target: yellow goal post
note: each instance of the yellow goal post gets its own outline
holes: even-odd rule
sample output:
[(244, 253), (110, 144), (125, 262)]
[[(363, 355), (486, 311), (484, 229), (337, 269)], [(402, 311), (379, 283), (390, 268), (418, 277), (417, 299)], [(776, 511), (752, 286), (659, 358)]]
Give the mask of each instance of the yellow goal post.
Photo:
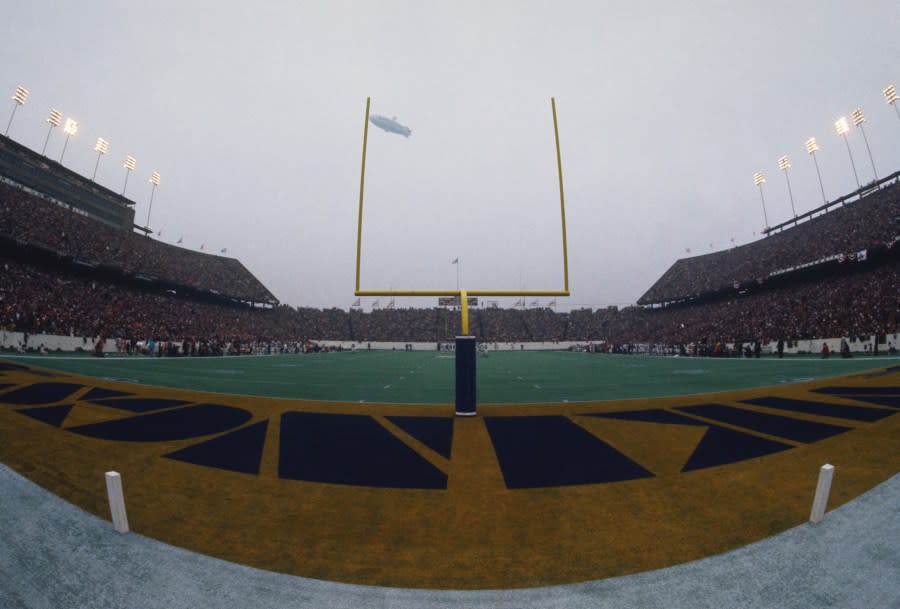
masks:
[(361, 289), (361, 251), (363, 224), (363, 212), (365, 185), (368, 132), (371, 98), (367, 97), (365, 111), (358, 211), (355, 296), (404, 296), (417, 297), (458, 296), (461, 309), (461, 330), (463, 335), (469, 335), (468, 312), (468, 297), (487, 296), (514, 296), (525, 297), (552, 296), (569, 296), (567, 241), (564, 188), (556, 106), (555, 98), (551, 98), (551, 105), (555, 143), (560, 205), (563, 263), (563, 289), (529, 290), (485, 289), (453, 289), (433, 290), (399, 289)]

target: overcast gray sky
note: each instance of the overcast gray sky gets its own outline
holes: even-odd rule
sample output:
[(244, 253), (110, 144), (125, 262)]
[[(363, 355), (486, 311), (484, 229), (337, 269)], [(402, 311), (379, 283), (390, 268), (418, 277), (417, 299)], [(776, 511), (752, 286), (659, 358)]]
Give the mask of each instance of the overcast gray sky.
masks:
[[(64, 165), (90, 178), (94, 168), (96, 137), (109, 140), (109, 154), (101, 160), (96, 181), (120, 193), (125, 180), (124, 154), (138, 160), (125, 195), (136, 201), (137, 222), (146, 222), (154, 169), (162, 175), (149, 222), (163, 240), (238, 257), (284, 304), (347, 308), (354, 299), (356, 222), (365, 99), (372, 96), (372, 112), (395, 117), (414, 131), (409, 139), (370, 128), (363, 247), (363, 288), (455, 288), (458, 256), (463, 288), (542, 289), (563, 287), (559, 208), (550, 98), (556, 96), (566, 192), (571, 298), (558, 300), (561, 308), (633, 303), (676, 259), (753, 241), (764, 225), (761, 201), (751, 175), (761, 169), (770, 225), (791, 217), (787, 186), (776, 160), (786, 154), (798, 214), (822, 204), (818, 180), (803, 143), (815, 135), (825, 191), (831, 200), (856, 188), (846, 147), (834, 130), (834, 120), (860, 106), (879, 177), (900, 170), (900, 121), (881, 93), (888, 84), (900, 85), (900, 4), (896, 0), (712, 2), (341, 2), (33, 1), (4, 4), (0, 26), (0, 92), (7, 96), (4, 125), (14, 105), (9, 98), (18, 84), (30, 89), (29, 101), (16, 112), (9, 136), (40, 152), (47, 133), (46, 115), (54, 107), (81, 125), (65, 151)], [(873, 170), (858, 128), (848, 138), (861, 182), (873, 180)], [(58, 161), (65, 142), (61, 128), (51, 135), (46, 155)], [(436, 299), (397, 299), (397, 306), (432, 306)]]

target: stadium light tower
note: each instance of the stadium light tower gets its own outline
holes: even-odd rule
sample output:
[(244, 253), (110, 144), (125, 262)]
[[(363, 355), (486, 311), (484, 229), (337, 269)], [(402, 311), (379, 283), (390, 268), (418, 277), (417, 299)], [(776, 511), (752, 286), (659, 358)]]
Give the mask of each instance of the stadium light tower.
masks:
[(102, 137), (98, 137), (94, 150), (98, 153), (97, 160), (95, 164), (95, 168), (91, 180), (94, 181), (96, 176), (97, 171), (101, 157), (107, 153), (108, 149), (108, 142), (104, 139)]
[(51, 134), (53, 129), (54, 128), (59, 126), (62, 118), (60, 111), (56, 109), (51, 109), (50, 113), (46, 121), (50, 125), (48, 131), (42, 151), (41, 155), (45, 155), (46, 148)]
[(762, 207), (764, 215), (765, 227), (767, 231), (769, 227), (766, 210), (765, 203), (762, 186), (766, 181), (762, 173), (763, 172), (755, 172), (753, 177), (754, 179), (754, 184), (759, 187), (760, 194), (762, 203)]
[(136, 166), (136, 160), (131, 155), (126, 155), (125, 160), (123, 166), (126, 170), (125, 180), (124, 182), (123, 189), (121, 194), (124, 195), (127, 187), (127, 183), (130, 172), (134, 170)]
[(67, 118), (64, 128), (64, 132), (66, 135), (66, 137), (59, 161), (61, 163), (62, 163), (69, 139), (71, 136), (76, 134), (78, 129), (78, 125), (76, 121), (71, 118)]
[(878, 179), (877, 172), (875, 168), (874, 161), (868, 141), (863, 125), (867, 121), (860, 107), (852, 111), (851, 115), (854, 125), (858, 127), (862, 133), (873, 170), (873, 173), (876, 181)]
[(12, 99), (15, 103), (4, 135), (7, 137), (15, 114), (18, 107), (24, 104), (28, 95), (28, 90), (21, 86), (17, 86)]
[(859, 190), (861, 187), (855, 165), (847, 136), (849, 129), (848, 123), (845, 117), (840, 117), (835, 123), (835, 127), (838, 134), (844, 138), (851, 164), (854, 176)]
[(819, 168), (816, 157), (815, 152), (819, 150), (815, 137), (810, 137), (806, 143), (806, 152), (813, 158), (816, 169), (821, 191), (823, 198), (823, 203), (827, 203), (827, 199), (825, 193), (820, 171)]
[(900, 109), (896, 103), (900, 98), (897, 93), (894, 85), (890, 85), (883, 90), (886, 101), (889, 105), (893, 106), (898, 117), (900, 120)]
[(786, 178), (792, 210), (793, 216), (795, 219), (797, 215), (795, 209), (792, 191), (787, 170), (791, 167), (789, 160), (787, 155), (778, 158), (779, 169), (783, 171)]
[(160, 183), (160, 174), (154, 170), (151, 175), (149, 182), (152, 184), (151, 196), (148, 211), (146, 225), (148, 229), (150, 226), (150, 220), (152, 208), (153, 200), (156, 188)]

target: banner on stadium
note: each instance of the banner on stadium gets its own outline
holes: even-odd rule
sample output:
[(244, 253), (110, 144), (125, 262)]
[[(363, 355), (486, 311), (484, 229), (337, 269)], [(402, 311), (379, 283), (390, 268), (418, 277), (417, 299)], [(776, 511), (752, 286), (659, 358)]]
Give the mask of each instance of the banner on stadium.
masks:
[[(438, 298), (438, 307), (460, 307), (459, 296), (445, 296)], [(478, 297), (468, 297), (468, 307), (478, 307)]]

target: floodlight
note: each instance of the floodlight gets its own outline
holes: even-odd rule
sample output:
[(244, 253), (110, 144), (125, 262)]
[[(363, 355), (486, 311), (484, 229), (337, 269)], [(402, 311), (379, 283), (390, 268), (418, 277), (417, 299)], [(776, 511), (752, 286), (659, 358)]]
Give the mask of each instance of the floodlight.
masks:
[(6, 130), (4, 135), (8, 135), (15, 114), (18, 107), (24, 104), (28, 95), (28, 90), (21, 86), (17, 86), (13, 96), (11, 99), (15, 102), (13, 108)]
[(64, 133), (66, 134), (66, 138), (63, 149), (60, 156), (59, 162), (62, 163), (63, 158), (66, 150), (69, 139), (71, 136), (76, 134), (78, 129), (78, 123), (71, 118), (67, 118), (64, 127)]
[(840, 117), (835, 123), (835, 127), (838, 135), (845, 136), (849, 131), (849, 126), (847, 121), (845, 117)]
[(27, 89), (21, 86), (17, 86), (13, 97), (12, 98), (16, 103), (18, 105), (23, 105), (25, 102), (29, 93)]
[(54, 128), (59, 126), (62, 118), (61, 112), (56, 109), (51, 109), (50, 113), (46, 121), (49, 125), (48, 131), (46, 136), (44, 145), (42, 149), (42, 155), (46, 154), (45, 153), (48, 142), (53, 129)]
[(849, 132), (849, 125), (845, 117), (840, 117), (835, 123), (835, 127), (838, 134), (844, 138), (851, 164), (852, 169), (857, 185), (857, 190), (861, 189), (861, 187), (849, 143), (847, 136)]
[(900, 119), (900, 108), (898, 108), (897, 100), (900, 99), (895, 89), (894, 85), (890, 85), (883, 90), (886, 101), (888, 104), (893, 106), (897, 115)]
[(892, 85), (890, 85), (884, 89), (883, 92), (887, 102), (890, 105), (895, 105), (895, 103), (900, 97), (898, 97), (895, 87)]
[(795, 219), (797, 215), (795, 209), (792, 191), (787, 170), (791, 167), (787, 154), (778, 159), (779, 169), (783, 171), (786, 178), (792, 210), (793, 216)]
[(768, 231), (769, 224), (768, 222), (763, 191), (762, 186), (766, 181), (762, 173), (758, 171), (754, 173), (753, 177), (754, 179), (754, 184), (759, 187), (765, 224), (766, 231)]
[(858, 127), (862, 133), (873, 170), (873, 175), (877, 181), (877, 172), (875, 168), (874, 161), (865, 131), (863, 123), (867, 122), (861, 108), (856, 108), (851, 114), (854, 125)]
[(94, 150), (98, 153), (97, 160), (95, 164), (94, 172), (92, 177), (92, 181), (95, 179), (101, 156), (106, 155), (108, 148), (108, 142), (104, 139), (102, 137), (98, 137)]
[(806, 143), (806, 152), (813, 158), (816, 169), (822, 195), (823, 199), (823, 203), (827, 203), (827, 198), (825, 194), (824, 188), (819, 168), (816, 157), (815, 152), (819, 150), (815, 137), (810, 137)]
[(150, 220), (154, 195), (156, 187), (160, 184), (160, 175), (157, 171), (152, 171), (149, 181), (152, 185), (151, 196), (149, 205), (148, 210), (146, 225), (148, 229), (150, 226)]
[(126, 170), (125, 180), (124, 182), (123, 189), (121, 194), (124, 195), (127, 187), (127, 183), (130, 172), (134, 170), (136, 166), (136, 160), (131, 155), (126, 155), (125, 160), (123, 166)]

